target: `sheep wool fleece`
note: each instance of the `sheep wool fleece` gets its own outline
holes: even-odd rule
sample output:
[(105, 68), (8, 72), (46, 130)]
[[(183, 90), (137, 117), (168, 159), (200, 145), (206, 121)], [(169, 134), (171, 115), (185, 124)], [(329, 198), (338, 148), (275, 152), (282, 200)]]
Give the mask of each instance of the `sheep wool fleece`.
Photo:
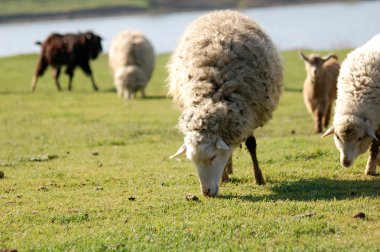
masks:
[(343, 62), (338, 79), (338, 94), (334, 119), (334, 125), (350, 124), (351, 120), (359, 120), (358, 117), (362, 120), (369, 120), (370, 126), (374, 131), (379, 130), (380, 124), (380, 35), (376, 35), (372, 39), (362, 46), (356, 49), (348, 55), (345, 61)]
[(178, 125), (180, 130), (194, 141), (201, 143), (219, 136), (231, 147), (236, 147), (248, 137), (253, 134), (254, 129), (263, 125), (271, 118), (272, 114), (278, 103), (282, 88), (283, 70), (282, 63), (276, 48), (270, 39), (259, 25), (249, 18), (235, 11), (216, 11), (201, 17), (190, 24), (181, 38), (175, 51), (172, 56), (168, 65), (169, 75), (169, 95), (173, 97), (173, 101), (183, 111)]

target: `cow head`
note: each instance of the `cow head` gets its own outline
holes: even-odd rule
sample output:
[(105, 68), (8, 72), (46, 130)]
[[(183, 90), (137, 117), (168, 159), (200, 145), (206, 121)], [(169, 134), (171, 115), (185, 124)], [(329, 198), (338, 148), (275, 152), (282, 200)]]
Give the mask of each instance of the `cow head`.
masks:
[(102, 51), (102, 47), (101, 42), (102, 38), (94, 33), (90, 31), (88, 31), (83, 34), (85, 42), (86, 48), (87, 46), (88, 54), (90, 59), (96, 59), (98, 56)]

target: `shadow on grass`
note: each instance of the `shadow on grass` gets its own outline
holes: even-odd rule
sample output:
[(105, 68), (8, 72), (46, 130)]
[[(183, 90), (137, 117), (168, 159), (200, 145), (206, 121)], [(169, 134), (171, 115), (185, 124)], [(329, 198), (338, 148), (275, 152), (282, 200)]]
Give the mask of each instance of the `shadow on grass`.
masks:
[(291, 92), (296, 92), (301, 93), (303, 91), (302, 88), (296, 88), (290, 87), (286, 87), (285, 86), (284, 91)]
[[(164, 95), (148, 95), (144, 98), (139, 97), (141, 96), (137, 96), (137, 99), (168, 99), (168, 97)], [(101, 90), (101, 92), (106, 93), (115, 93), (116, 95), (116, 88), (106, 88), (108, 89)]]
[(372, 197), (370, 198), (380, 197), (380, 182), (378, 179), (368, 180), (338, 180), (322, 178), (310, 180), (301, 180), (294, 182), (284, 183), (276, 185), (271, 189), (273, 193), (264, 196), (246, 195), (239, 196), (235, 195), (222, 195), (218, 198), (227, 199), (237, 198), (246, 201), (255, 202), (265, 200), (275, 200), (273, 201), (282, 200), (307, 201), (322, 200), (339, 200), (350, 199), (358, 197)]

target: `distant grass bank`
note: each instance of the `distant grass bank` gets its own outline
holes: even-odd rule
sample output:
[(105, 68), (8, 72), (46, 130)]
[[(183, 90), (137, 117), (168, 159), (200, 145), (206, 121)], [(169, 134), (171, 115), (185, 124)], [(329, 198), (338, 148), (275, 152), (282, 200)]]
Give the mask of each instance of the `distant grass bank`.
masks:
[[(339, 166), (339, 155), (331, 139), (322, 139), (313, 132), (313, 123), (303, 104), (302, 85), (305, 74), (303, 64), (296, 51), (282, 52), (285, 69), (285, 88), (278, 107), (272, 120), (262, 128), (257, 129), (258, 157), (267, 184), (261, 187), (254, 184), (250, 158), (245, 148), (234, 150), (234, 172), (230, 182), (221, 185), (220, 196), (206, 199), (200, 195), (199, 185), (193, 165), (183, 157), (171, 160), (164, 159), (174, 153), (181, 144), (183, 137), (175, 127), (179, 114), (165, 95), (166, 64), (169, 55), (159, 55), (153, 77), (147, 89), (148, 98), (126, 102), (116, 96), (105, 54), (91, 64), (100, 89), (97, 93), (93, 92), (89, 81), (78, 69), (75, 74), (72, 92), (56, 92), (50, 72), (41, 78), (35, 94), (30, 92), (30, 82), (38, 55), (24, 55), (0, 58), (0, 169), (6, 176), (0, 179), (0, 248), (16, 248), (21, 251), (257, 251), (377, 251), (380, 247), (380, 177), (370, 177), (363, 175), (367, 154), (360, 157), (350, 169)], [(188, 192), (200, 197), (198, 202), (184, 200)], [(352, 217), (360, 211), (367, 215), (362, 219)], [(62, 86), (67, 88), (67, 77), (61, 76)], [(342, 60), (348, 51), (336, 52)]]
[[(191, 1), (183, 0), (110, 0), (106, 1), (96, 0), (82, 0), (78, 1), (72, 0), (59, 1), (53, 0), (0, 0), (0, 23), (21, 22), (58, 19), (66, 19), (107, 16), (124, 15), (140, 13), (156, 13), (200, 10), (231, 9), (253, 8), (258, 7), (318, 3), (331, 2), (328, 0), (312, 0), (308, 1), (304, 0), (227, 0), (210, 1), (196, 0)], [(340, 2), (351, 2), (360, 0), (337, 0)]]

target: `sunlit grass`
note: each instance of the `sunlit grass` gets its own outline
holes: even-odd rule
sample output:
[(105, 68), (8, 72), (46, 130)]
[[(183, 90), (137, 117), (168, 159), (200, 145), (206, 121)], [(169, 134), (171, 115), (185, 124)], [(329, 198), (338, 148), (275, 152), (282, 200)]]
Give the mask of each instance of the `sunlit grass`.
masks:
[[(219, 198), (205, 198), (200, 195), (198, 181), (192, 164), (183, 158), (171, 160), (164, 159), (174, 153), (182, 142), (182, 136), (175, 127), (179, 113), (165, 96), (165, 64), (169, 55), (158, 55), (154, 76), (147, 90), (148, 99), (138, 99), (126, 102), (116, 96), (105, 55), (91, 64), (101, 92), (94, 93), (89, 80), (78, 69), (75, 74), (72, 92), (56, 92), (50, 73), (46, 73), (38, 84), (36, 93), (30, 93), (30, 83), (37, 58), (36, 54), (0, 58), (0, 170), (5, 173), (5, 178), (0, 180), (0, 248), (17, 248), (21, 251), (33, 250), (38, 251), (190, 251), (201, 250), (224, 251), (244, 250), (315, 251), (376, 251), (380, 246), (380, 178), (364, 176), (366, 155), (361, 156), (350, 169), (342, 168), (338, 161), (338, 153), (330, 139), (322, 139), (313, 132), (313, 123), (304, 106), (301, 92), (304, 75), (303, 63), (296, 51), (283, 52), (285, 68), (285, 90), (272, 121), (256, 131), (258, 146), (258, 158), (268, 185), (254, 186), (250, 158), (245, 149), (237, 149), (234, 154), (234, 172), (230, 182), (222, 185)], [(186, 193), (195, 194), (201, 199), (197, 202), (185, 201)], [(365, 219), (352, 218), (359, 210), (367, 214)], [(67, 77), (61, 76), (62, 86), (67, 87)], [(338, 51), (342, 60), (348, 51)]]

